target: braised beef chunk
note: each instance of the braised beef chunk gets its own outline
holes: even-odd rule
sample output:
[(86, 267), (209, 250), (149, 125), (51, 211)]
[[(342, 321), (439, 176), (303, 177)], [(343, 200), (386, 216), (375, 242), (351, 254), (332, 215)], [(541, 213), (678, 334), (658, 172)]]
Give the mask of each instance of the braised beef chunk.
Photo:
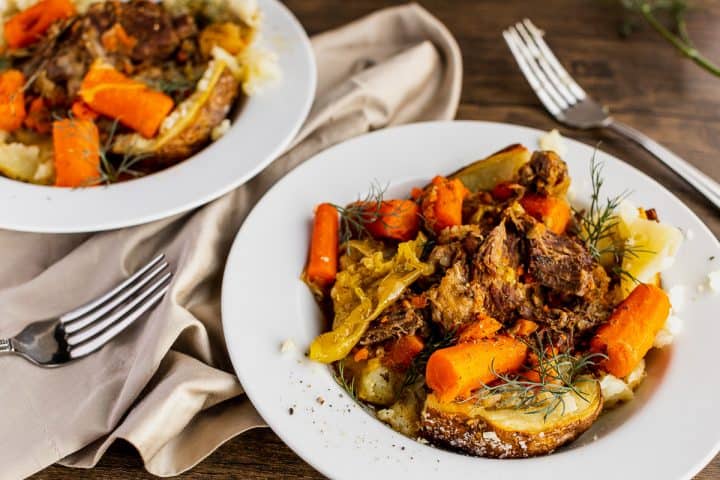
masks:
[(549, 231), (542, 224), (537, 224), (527, 235), (529, 247), (529, 260), (528, 267), (530, 275), (537, 280), (540, 284), (563, 294), (579, 296), (584, 296), (595, 286), (592, 273), (594, 267), (592, 258), (584, 247), (570, 237), (557, 235)]
[(416, 334), (425, 328), (425, 321), (421, 311), (413, 305), (409, 298), (405, 298), (397, 301), (386, 310), (383, 315), (373, 322), (359, 341), (359, 345), (371, 345), (379, 343), (395, 338), (399, 338), (403, 336)]
[(474, 295), (469, 283), (469, 272), (465, 253), (460, 250), (451, 267), (447, 269), (439, 283), (428, 290), (427, 295), (431, 308), (432, 321), (440, 324), (447, 330), (454, 330), (471, 321), (475, 315)]
[(517, 319), (519, 310), (526, 302), (525, 286), (519, 281), (519, 273), (521, 265), (521, 238), (512, 225), (506, 226), (507, 221), (504, 220), (490, 232), (478, 251), (473, 262), (473, 290), (478, 306), (478, 313), (486, 314), (504, 323), (510, 323)]
[(92, 4), (88, 10), (87, 15), (90, 21), (96, 28), (101, 37), (118, 24), (122, 27), (128, 36), (136, 40), (129, 54), (130, 58), (137, 62), (162, 60), (168, 58), (178, 46), (181, 39), (176, 30), (171, 16), (160, 4), (147, 0), (136, 0), (129, 2), (113, 1)]
[(566, 163), (555, 153), (551, 151), (537, 151), (533, 153), (530, 161), (519, 170), (519, 183), (527, 187), (532, 191), (544, 195), (562, 196), (566, 193), (570, 184), (570, 178)]

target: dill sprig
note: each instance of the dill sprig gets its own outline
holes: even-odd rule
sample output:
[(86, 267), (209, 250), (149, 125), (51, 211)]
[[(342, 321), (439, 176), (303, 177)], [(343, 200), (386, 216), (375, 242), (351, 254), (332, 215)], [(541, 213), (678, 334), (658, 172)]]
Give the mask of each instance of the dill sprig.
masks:
[(619, 247), (612, 241), (606, 246), (601, 246), (603, 241), (612, 237), (618, 222), (615, 210), (629, 194), (628, 190), (614, 197), (607, 197), (603, 203), (600, 196), (604, 181), (602, 173), (604, 165), (597, 160), (597, 147), (593, 153), (590, 165), (592, 190), (590, 207), (587, 211), (579, 212), (580, 229), (579, 235), (595, 260), (608, 253), (616, 255), (623, 253), (618, 251), (619, 248), (625, 249), (625, 247)]
[(123, 154), (117, 166), (110, 160), (108, 156), (113, 144), (118, 124), (117, 118), (112, 124), (107, 138), (104, 144), (99, 150), (100, 164), (100, 176), (98, 182), (108, 184), (115, 183), (121, 180), (123, 176), (127, 176), (138, 177), (143, 175), (144, 173), (133, 168), (139, 162), (150, 156), (148, 153), (133, 153), (129, 151)]
[(354, 234), (367, 234), (366, 226), (373, 223), (381, 218), (381, 210), (384, 196), (388, 186), (383, 187), (376, 181), (374, 181), (365, 197), (360, 198), (356, 201), (344, 207), (333, 204), (340, 216), (340, 243), (343, 244), (352, 239)]
[(357, 395), (354, 376), (351, 375), (349, 382), (345, 374), (344, 364), (341, 362), (336, 362), (336, 368), (333, 372), (333, 375), (336, 381), (347, 393), (352, 399), (359, 403)]
[(470, 399), (481, 401), (491, 395), (502, 395), (501, 406), (507, 408), (526, 410), (525, 414), (535, 414), (542, 413), (544, 421), (560, 407), (561, 414), (565, 414), (565, 394), (573, 393), (585, 402), (590, 402), (584, 393), (576, 387), (587, 380), (580, 376), (588, 373), (591, 367), (595, 366), (600, 359), (607, 359), (606, 355), (599, 353), (593, 353), (577, 356), (567, 352), (556, 352), (550, 334), (543, 335), (536, 333), (534, 341), (522, 340), (537, 358), (537, 365), (532, 368), (538, 373), (538, 380), (532, 380), (516, 374), (503, 374), (496, 372), (491, 362), (491, 372), (501, 382), (495, 385), (486, 385)]
[(625, 277), (636, 283), (641, 283), (635, 276), (621, 267), (623, 258), (630, 257), (636, 258), (643, 253), (654, 253), (651, 251), (626, 242), (619, 242), (614, 238), (616, 227), (619, 221), (616, 211), (620, 204), (629, 196), (630, 192), (625, 191), (613, 197), (606, 197), (603, 203), (601, 199), (601, 192), (604, 182), (603, 173), (603, 164), (597, 160), (597, 147), (593, 153), (590, 164), (592, 190), (590, 208), (585, 211), (575, 211), (579, 219), (579, 230), (578, 235), (585, 244), (592, 257), (597, 260), (606, 255), (613, 255), (613, 265), (609, 271), (618, 277)]
[(438, 327), (431, 334), (426, 342), (424, 347), (411, 363), (406, 372), (401, 389), (404, 389), (415, 384), (419, 378), (424, 376), (427, 363), (432, 353), (439, 349), (445, 348), (453, 345), (457, 343), (458, 334), (457, 329), (441, 331)]

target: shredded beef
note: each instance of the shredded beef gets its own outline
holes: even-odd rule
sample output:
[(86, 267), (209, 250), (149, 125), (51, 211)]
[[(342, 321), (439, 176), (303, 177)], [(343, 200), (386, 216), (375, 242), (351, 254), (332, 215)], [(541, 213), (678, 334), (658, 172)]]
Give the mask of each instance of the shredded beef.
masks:
[(388, 308), (383, 315), (373, 322), (358, 343), (361, 345), (371, 345), (408, 335), (412, 335), (425, 328), (425, 321), (421, 311), (413, 306), (411, 302), (407, 299), (400, 299)]
[(519, 183), (527, 187), (532, 191), (544, 195), (560, 196), (566, 194), (570, 184), (570, 177), (568, 171), (567, 164), (555, 153), (551, 151), (537, 151), (533, 153), (530, 161), (519, 170)]
[(593, 260), (585, 248), (569, 237), (557, 235), (550, 231), (541, 224), (537, 224), (527, 235), (529, 246), (529, 273), (542, 285), (561, 293), (584, 297), (594, 286), (592, 271), (593, 267)]

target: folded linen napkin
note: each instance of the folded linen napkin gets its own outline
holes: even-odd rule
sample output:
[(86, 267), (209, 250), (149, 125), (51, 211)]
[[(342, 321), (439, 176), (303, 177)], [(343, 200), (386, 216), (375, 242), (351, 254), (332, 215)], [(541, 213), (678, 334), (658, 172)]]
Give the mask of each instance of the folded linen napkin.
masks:
[(40, 369), (17, 357), (0, 357), (0, 461), (3, 478), (22, 478), (55, 462), (74, 467), (92, 468), (115, 439), (125, 439), (137, 448), (149, 473), (163, 476), (174, 475), (192, 467), (228, 439), (248, 429), (265, 425), (245, 396), (232, 368), (224, 345), (220, 315), (220, 289), (224, 263), (235, 233), (256, 201), (280, 177), (318, 151), (370, 130), (412, 121), (450, 119), (455, 115), (461, 89), (461, 59), (457, 44), (443, 25), (418, 5), (409, 5), (383, 10), (340, 28), (312, 38), (319, 71), (317, 96), (312, 111), (292, 147), (251, 182), (197, 210), (141, 226), (93, 234), (47, 235), (0, 231), (0, 337), (13, 335), (29, 322), (60, 314), (101, 294), (159, 252), (166, 252), (175, 274), (171, 289), (160, 305), (99, 352), (57, 370)]

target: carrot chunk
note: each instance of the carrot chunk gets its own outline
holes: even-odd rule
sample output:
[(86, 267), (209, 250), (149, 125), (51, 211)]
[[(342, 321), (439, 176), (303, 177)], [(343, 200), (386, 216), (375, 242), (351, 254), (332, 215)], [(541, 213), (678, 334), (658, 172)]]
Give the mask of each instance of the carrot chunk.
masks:
[(311, 240), (309, 259), (306, 271), (308, 279), (310, 282), (322, 287), (332, 283), (335, 279), (337, 272), (339, 229), (338, 211), (332, 204), (324, 203), (316, 208)]
[(467, 398), (471, 392), (496, 379), (495, 373), (504, 373), (517, 370), (522, 366), (527, 354), (527, 345), (511, 337), (502, 335), (494, 338), (483, 339), (474, 343), (463, 343), (450, 347), (437, 350), (430, 356), (426, 369), (426, 380), (428, 385), (435, 393), (441, 401), (452, 401), (458, 398)]
[(25, 82), (25, 78), (22, 72), (18, 70), (8, 70), (0, 74), (0, 130), (11, 131), (18, 129), (22, 124), (26, 116), (25, 103), (23, 89)]
[(502, 324), (495, 319), (489, 316), (480, 314), (476, 321), (466, 326), (461, 332), (459, 336), (458, 342), (463, 343), (472, 342), (493, 336), (498, 331), (502, 328)]
[(28, 113), (24, 121), (25, 126), (42, 134), (49, 133), (52, 128), (50, 113), (42, 97), (38, 97), (32, 100)]
[(71, 187), (88, 186), (99, 179), (100, 173), (100, 155), (99, 133), (96, 126), (92, 121), (75, 119), (66, 119), (53, 122), (53, 141), (56, 176), (55, 186)]
[(366, 228), (371, 235), (376, 238), (380, 238), (391, 239), (401, 241), (407, 241), (415, 238), (419, 229), (420, 224), (419, 213), (419, 208), (417, 204), (410, 200), (387, 200), (382, 202), (378, 209), (376, 202), (368, 202), (364, 208), (368, 215), (377, 215), (377, 219), (372, 222), (367, 224)]
[(511, 329), (511, 333), (517, 336), (527, 336), (535, 332), (539, 327), (537, 323), (533, 321), (526, 319), (518, 319)]
[(391, 367), (404, 368), (409, 367), (413, 360), (424, 348), (424, 343), (420, 337), (416, 335), (408, 335), (399, 338), (392, 343), (383, 359), (383, 363)]
[(566, 200), (558, 197), (546, 196), (535, 194), (527, 194), (519, 201), (528, 214), (545, 224), (549, 230), (559, 235), (565, 232), (571, 217), (570, 207)]
[(599, 328), (591, 341), (591, 350), (604, 353), (609, 357), (603, 364), (609, 373), (621, 378), (630, 374), (650, 349), (658, 332), (662, 329), (669, 315), (670, 303), (667, 295), (661, 288), (648, 284), (641, 284), (636, 286), (627, 298), (617, 306), (606, 323)]
[(450, 180), (440, 176), (436, 176), (432, 181), (422, 198), (421, 208), (428, 227), (437, 233), (447, 227), (462, 224), (462, 207), (464, 199), (469, 195), (469, 191), (460, 180), (456, 179)]
[(85, 103), (81, 101), (75, 101), (71, 107), (71, 111), (74, 117), (78, 119), (87, 120), (94, 120), (100, 115), (93, 110)]
[(82, 82), (79, 94), (83, 101), (95, 111), (116, 119), (121, 123), (135, 130), (148, 139), (153, 137), (174, 105), (173, 99), (159, 91), (153, 90), (143, 83), (130, 79), (112, 67), (97, 60), (90, 68)]
[(4, 25), (4, 37), (7, 44), (10, 48), (21, 48), (32, 44), (41, 39), (43, 34), (47, 31), (50, 26), (57, 21), (70, 17), (75, 14), (75, 8), (73, 4), (70, 0), (42, 0), (37, 4), (18, 13), (11, 17)]

